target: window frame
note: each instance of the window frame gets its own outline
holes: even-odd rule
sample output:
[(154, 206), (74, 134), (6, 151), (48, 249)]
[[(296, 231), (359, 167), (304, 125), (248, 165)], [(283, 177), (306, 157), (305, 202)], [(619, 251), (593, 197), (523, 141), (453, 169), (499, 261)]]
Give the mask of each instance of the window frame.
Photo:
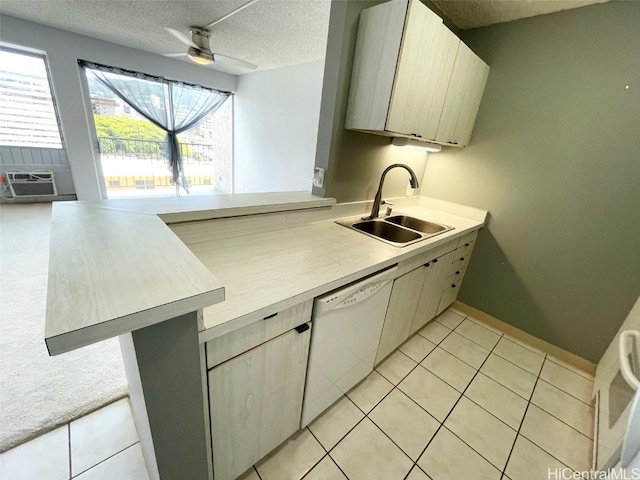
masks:
[(0, 42), (0, 51), (3, 51), (14, 54), (33, 57), (42, 59), (44, 66), (53, 108), (54, 116), (56, 121), (60, 145), (59, 147), (46, 147), (35, 145), (31, 145), (27, 146), (23, 145), (8, 145), (0, 143), (0, 147), (11, 148), (23, 148), (53, 150), (66, 150), (65, 142), (55, 92), (46, 52), (39, 52), (16, 46), (10, 46)]

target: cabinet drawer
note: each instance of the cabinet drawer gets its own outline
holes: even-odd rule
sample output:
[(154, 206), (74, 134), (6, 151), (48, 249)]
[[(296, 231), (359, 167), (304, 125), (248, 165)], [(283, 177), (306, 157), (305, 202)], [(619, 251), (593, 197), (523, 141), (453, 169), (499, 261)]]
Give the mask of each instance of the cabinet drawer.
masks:
[(302, 303), (294, 306), (234, 331), (206, 342), (207, 368), (212, 368), (277, 336), (297, 326), (310, 320), (313, 300)]
[(473, 243), (476, 239), (478, 234), (478, 230), (474, 230), (474, 231), (468, 233), (460, 237), (458, 241), (458, 248), (465, 247), (469, 247), (473, 248)]
[(448, 285), (446, 289), (442, 293), (438, 307), (436, 315), (438, 315), (454, 302), (457, 297), (459, 290), (461, 281), (460, 283)]
[(404, 261), (399, 264), (399, 275), (405, 274), (419, 267), (456, 249), (458, 243), (457, 239), (439, 246), (438, 246)]
[(456, 250), (456, 256), (457, 258), (470, 256), (475, 244), (475, 241), (467, 241), (466, 243), (460, 244)]
[(461, 282), (463, 278), (466, 271), (466, 265), (463, 269), (455, 270), (447, 279), (447, 285), (457, 284)]
[(454, 253), (454, 256), (451, 271), (450, 269), (451, 275), (457, 271), (461, 271), (465, 269), (468, 263), (470, 256), (471, 252), (466, 253), (460, 253), (457, 249)]

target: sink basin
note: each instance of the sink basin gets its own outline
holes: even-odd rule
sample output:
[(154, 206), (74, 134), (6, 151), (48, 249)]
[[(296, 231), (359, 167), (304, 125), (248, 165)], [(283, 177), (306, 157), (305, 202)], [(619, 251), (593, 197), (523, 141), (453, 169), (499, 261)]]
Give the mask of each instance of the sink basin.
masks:
[(421, 232), (429, 234), (439, 233), (447, 230), (451, 228), (438, 224), (403, 215), (398, 215), (385, 218), (384, 220), (391, 223), (399, 225)]
[(390, 223), (379, 221), (371, 220), (369, 221), (364, 221), (352, 224), (352, 228), (376, 237), (395, 243), (405, 244), (422, 238), (422, 235), (414, 231), (396, 226)]
[(432, 237), (448, 231), (453, 230), (453, 227), (438, 224), (412, 217), (403, 215), (396, 215), (391, 217), (370, 219), (368, 218), (353, 217), (339, 220), (336, 220), (336, 223), (358, 231), (364, 234), (398, 247), (403, 247)]

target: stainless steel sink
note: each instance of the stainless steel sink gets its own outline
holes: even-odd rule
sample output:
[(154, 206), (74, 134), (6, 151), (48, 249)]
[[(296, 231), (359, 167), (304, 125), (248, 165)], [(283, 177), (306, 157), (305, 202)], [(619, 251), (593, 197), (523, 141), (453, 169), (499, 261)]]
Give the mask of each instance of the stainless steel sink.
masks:
[(422, 238), (422, 235), (414, 231), (396, 226), (390, 223), (380, 221), (370, 220), (356, 223), (352, 225), (353, 228), (360, 231), (371, 235), (394, 243), (405, 244)]
[(451, 228), (446, 226), (418, 219), (413, 217), (402, 215), (398, 215), (384, 218), (385, 221), (412, 229), (421, 232), (429, 234), (439, 233)]
[(453, 229), (453, 227), (434, 223), (408, 216), (400, 215), (395, 216), (371, 219), (353, 218), (337, 220), (336, 223), (358, 231), (364, 234), (398, 247), (402, 247), (408, 245), (427, 239)]

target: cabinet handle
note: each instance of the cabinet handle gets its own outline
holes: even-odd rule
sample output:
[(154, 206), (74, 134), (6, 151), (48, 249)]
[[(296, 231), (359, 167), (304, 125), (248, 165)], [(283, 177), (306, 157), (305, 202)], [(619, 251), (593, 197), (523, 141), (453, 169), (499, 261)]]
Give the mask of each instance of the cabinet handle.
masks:
[(429, 267), (430, 265), (430, 263), (426, 263), (425, 265), (424, 263), (424, 267)]
[(277, 313), (273, 313), (275, 314), (272, 314), (263, 318), (263, 320), (267, 320), (275, 317), (279, 314)]
[(460, 260), (460, 261), (464, 261), (465, 257), (461, 257)]
[(458, 275), (460, 274), (460, 271), (457, 271), (455, 272), (457, 276)]
[(470, 244), (469, 243), (465, 243), (464, 247), (465, 245), (465, 247), (469, 247)]
[(456, 284), (452, 284), (451, 286), (452, 288), (456, 288)]
[(435, 259), (431, 262), (436, 263), (438, 262), (438, 259)]
[(305, 323), (295, 327), (296, 332), (300, 334), (310, 329), (309, 324)]

